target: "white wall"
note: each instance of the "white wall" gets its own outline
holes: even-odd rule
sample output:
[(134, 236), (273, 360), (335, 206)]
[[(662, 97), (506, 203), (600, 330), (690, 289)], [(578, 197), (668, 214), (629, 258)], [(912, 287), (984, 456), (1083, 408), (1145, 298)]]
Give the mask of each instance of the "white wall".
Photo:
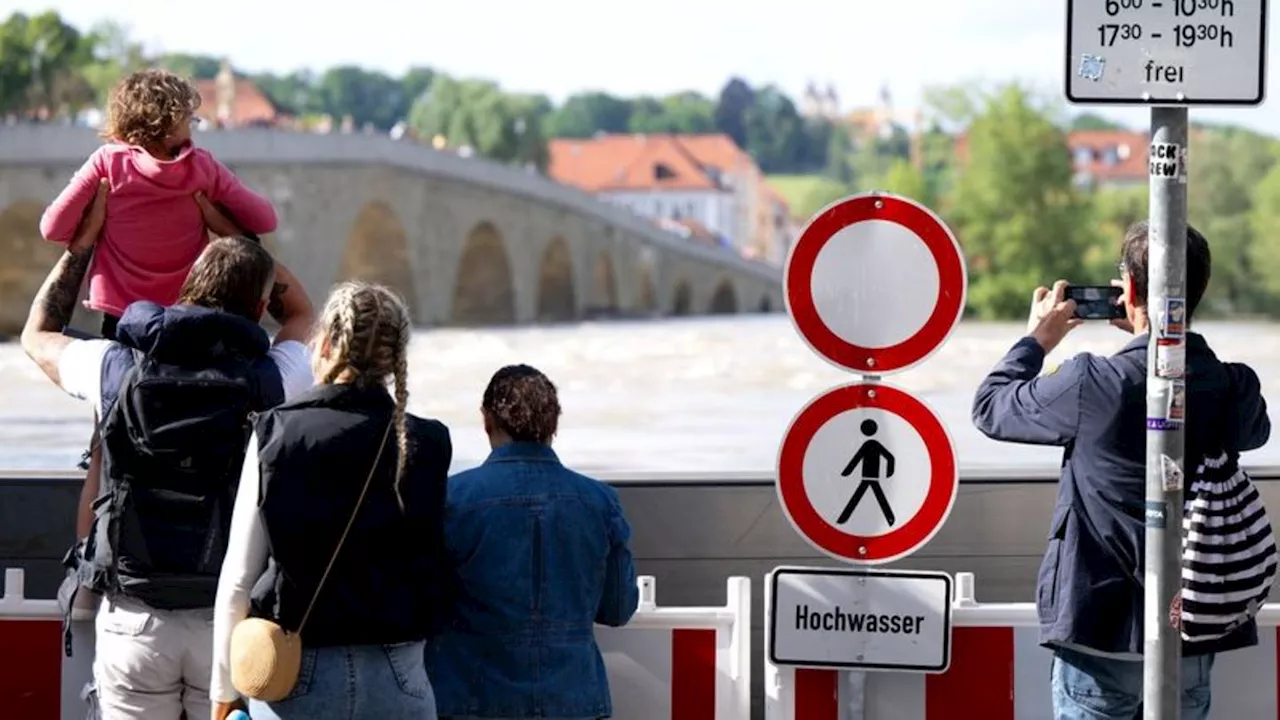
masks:
[(656, 190), (652, 191), (611, 191), (599, 194), (601, 198), (630, 209), (639, 215), (654, 219), (694, 219), (713, 231), (732, 239), (735, 245), (743, 241), (739, 238), (736, 198), (730, 193), (711, 190), (687, 191)]

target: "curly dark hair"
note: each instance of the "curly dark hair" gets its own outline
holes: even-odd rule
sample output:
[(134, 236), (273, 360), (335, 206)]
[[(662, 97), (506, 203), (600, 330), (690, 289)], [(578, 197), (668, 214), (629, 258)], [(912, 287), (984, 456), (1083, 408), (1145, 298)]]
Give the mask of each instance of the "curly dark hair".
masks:
[(495, 373), (485, 390), (482, 402), (482, 409), (489, 413), (500, 429), (516, 441), (548, 444), (557, 432), (561, 410), (555, 385), (540, 371), (527, 364), (504, 366)]
[(195, 86), (187, 80), (166, 70), (153, 68), (134, 72), (120, 81), (112, 91), (106, 119), (101, 134), (104, 138), (142, 147), (149, 147), (160, 143), (182, 123), (189, 122), (201, 105), (201, 97)]

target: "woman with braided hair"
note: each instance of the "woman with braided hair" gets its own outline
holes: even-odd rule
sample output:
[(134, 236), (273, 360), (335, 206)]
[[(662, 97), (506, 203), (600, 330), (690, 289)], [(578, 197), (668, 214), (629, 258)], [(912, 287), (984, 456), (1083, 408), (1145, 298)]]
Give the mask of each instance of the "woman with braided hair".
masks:
[(444, 552), (443, 517), (447, 474), (452, 452), (449, 431), (442, 423), (407, 414), (407, 349), (412, 327), (405, 303), (384, 286), (350, 281), (335, 288), (325, 304), (312, 345), (312, 365), (318, 385), (297, 398), (258, 416), (245, 461), (215, 607), (214, 673), (209, 690), (217, 720), (239, 706), (248, 671), (238, 670), (241, 653), (232, 651), (233, 629), (247, 617), (264, 618), (302, 639), (301, 669), (291, 691), (278, 703), (248, 699), (251, 717), (285, 720), (322, 717), (436, 720), (435, 698), (424, 665), (424, 642), (436, 632), (448, 584)]

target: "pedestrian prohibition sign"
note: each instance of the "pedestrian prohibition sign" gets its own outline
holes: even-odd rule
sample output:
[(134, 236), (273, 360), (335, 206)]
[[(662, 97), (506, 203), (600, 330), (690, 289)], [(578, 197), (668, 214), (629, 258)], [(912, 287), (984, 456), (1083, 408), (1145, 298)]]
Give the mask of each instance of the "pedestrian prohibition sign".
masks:
[(812, 350), (834, 365), (868, 375), (884, 375), (904, 370), (926, 359), (949, 337), (964, 311), (968, 277), (961, 249), (951, 230), (929, 209), (909, 199), (882, 193), (871, 193), (842, 199), (818, 212), (808, 223), (790, 251), (784, 273), (784, 292), (788, 313), (799, 334)]
[(958, 491), (959, 477), (953, 442), (944, 424), (924, 402), (897, 388), (877, 383), (856, 383), (836, 387), (818, 396), (800, 411), (789, 427), (779, 452), (777, 489), (780, 502), (792, 526), (815, 548), (839, 560), (870, 565), (886, 563), (907, 556), (931, 540), (949, 516)]

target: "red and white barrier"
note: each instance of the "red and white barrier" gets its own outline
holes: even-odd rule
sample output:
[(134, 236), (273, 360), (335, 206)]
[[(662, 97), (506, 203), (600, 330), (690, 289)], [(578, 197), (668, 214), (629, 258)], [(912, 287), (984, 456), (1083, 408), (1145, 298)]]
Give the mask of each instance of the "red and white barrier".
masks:
[(727, 601), (725, 607), (661, 608), (655, 603), (656, 579), (647, 576), (639, 578), (640, 606), (631, 621), (623, 628), (598, 627), (595, 634), (608, 670), (614, 720), (747, 720), (750, 716), (751, 654), (750, 631), (751, 596), (749, 578), (732, 576), (727, 582)]
[[(615, 720), (747, 720), (750, 712), (751, 655), (750, 630), (751, 595), (749, 578), (735, 577), (728, 580), (726, 606), (700, 608), (666, 608), (655, 605), (655, 579), (649, 576), (639, 579), (640, 607), (628, 625), (622, 628), (597, 627), (596, 635), (608, 672)], [(56, 601), (25, 598), (23, 570), (7, 569), (0, 616), (0, 717), (27, 720), (81, 720), (89, 709), (81, 693), (91, 679), (94, 635), (92, 611), (76, 611), (73, 654), (69, 659), (63, 656), (62, 617)]]
[(87, 707), (80, 695), (90, 678), (93, 629), (91, 615), (78, 612), (75, 616), (75, 658), (64, 663), (61, 613), (56, 601), (25, 598), (25, 579), (22, 569), (5, 569), (4, 592), (0, 600), (0, 706), (3, 716), (33, 720), (79, 720), (85, 717)]
[[(973, 598), (973, 574), (961, 573), (956, 576), (956, 596), (953, 607), (952, 659), (948, 672), (931, 675), (887, 672), (841, 673), (831, 670), (777, 667), (765, 659), (766, 720), (1032, 720), (1053, 720), (1050, 686), (1051, 652), (1039, 646), (1038, 621), (1033, 603), (977, 603)], [(1280, 662), (1276, 659), (1280, 636), (1280, 604), (1268, 604), (1259, 612), (1260, 644), (1254, 648), (1219, 654), (1213, 670), (1212, 719), (1217, 720), (1259, 720), (1280, 718)]]

